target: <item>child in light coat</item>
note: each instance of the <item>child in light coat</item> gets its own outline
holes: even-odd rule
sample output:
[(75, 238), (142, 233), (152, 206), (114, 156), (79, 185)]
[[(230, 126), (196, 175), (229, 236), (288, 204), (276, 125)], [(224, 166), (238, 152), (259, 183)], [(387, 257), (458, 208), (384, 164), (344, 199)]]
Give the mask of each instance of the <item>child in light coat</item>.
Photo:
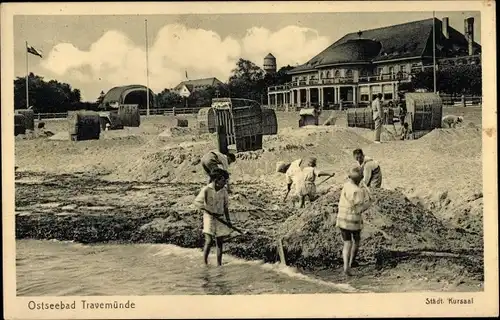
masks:
[(349, 173), (349, 178), (342, 189), (338, 207), (338, 212), (336, 220), (336, 226), (340, 229), (343, 242), (343, 264), (344, 273), (349, 276), (351, 274), (350, 271), (358, 251), (360, 243), (360, 233), (363, 227), (363, 219), (362, 214), (372, 205), (372, 200), (369, 189), (363, 184), (363, 170), (359, 167), (354, 167)]

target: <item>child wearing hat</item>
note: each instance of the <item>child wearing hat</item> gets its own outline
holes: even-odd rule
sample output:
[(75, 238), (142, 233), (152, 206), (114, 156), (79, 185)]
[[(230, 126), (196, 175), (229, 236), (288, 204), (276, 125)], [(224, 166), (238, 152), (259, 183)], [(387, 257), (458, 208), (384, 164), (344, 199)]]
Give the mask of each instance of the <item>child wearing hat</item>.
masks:
[(370, 207), (372, 200), (369, 189), (362, 183), (363, 177), (363, 171), (359, 166), (351, 169), (348, 175), (348, 180), (344, 185), (341, 194), (338, 206), (338, 212), (336, 220), (336, 226), (340, 229), (343, 242), (343, 267), (345, 275), (350, 275), (350, 271), (359, 248), (360, 242), (360, 233), (363, 227), (363, 221), (362, 214)]
[[(204, 262), (208, 265), (208, 256), (214, 240), (217, 248), (217, 265), (221, 267), (222, 261), (222, 252), (224, 239), (229, 236), (232, 230), (227, 226), (231, 226), (231, 222), (228, 207), (228, 192), (225, 186), (229, 177), (229, 172), (219, 168), (214, 168), (210, 173), (210, 180), (209, 184), (202, 188), (200, 192), (194, 201), (194, 206), (203, 212), (203, 232), (205, 236), (204, 255)], [(222, 223), (218, 219), (223, 220), (226, 224)]]

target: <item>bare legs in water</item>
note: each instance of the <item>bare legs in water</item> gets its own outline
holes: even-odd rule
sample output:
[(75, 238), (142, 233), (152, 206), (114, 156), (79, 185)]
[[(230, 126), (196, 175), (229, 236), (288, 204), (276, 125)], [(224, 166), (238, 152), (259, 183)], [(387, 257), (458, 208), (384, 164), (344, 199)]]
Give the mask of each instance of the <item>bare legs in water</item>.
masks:
[[(208, 258), (213, 242), (213, 236), (208, 234), (205, 234), (205, 243), (203, 251), (204, 258), (204, 262), (207, 266), (208, 264)], [(223, 239), (223, 237), (216, 237), (215, 240), (217, 252), (217, 265), (220, 266), (222, 265)]]

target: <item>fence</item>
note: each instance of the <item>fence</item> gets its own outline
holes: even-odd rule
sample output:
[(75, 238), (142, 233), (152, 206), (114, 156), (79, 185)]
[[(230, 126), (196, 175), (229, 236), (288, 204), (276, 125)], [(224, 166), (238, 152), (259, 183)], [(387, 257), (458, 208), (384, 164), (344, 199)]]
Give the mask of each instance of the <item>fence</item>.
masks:
[[(469, 107), (473, 106), (480, 107), (482, 104), (482, 96), (464, 95), (439, 94), (443, 102), (443, 106), (448, 107)], [(361, 108), (370, 106), (372, 102), (361, 101), (354, 105), (351, 101), (342, 102), (342, 109), (339, 104), (325, 104), (322, 109), (325, 110), (341, 110), (353, 108)], [(291, 111), (293, 112), (298, 111), (302, 108), (309, 108), (318, 105), (316, 104), (303, 103), (301, 104), (290, 104), (270, 105), (265, 107), (271, 108), (276, 111)]]
[(463, 95), (440, 94), (444, 106), (473, 106), (482, 105), (482, 96), (464, 95)]
[[(67, 111), (62, 113), (41, 113), (35, 114), (35, 119), (41, 120), (44, 119), (66, 119), (68, 115)], [(190, 115), (188, 114), (196, 115), (201, 108), (197, 107), (191, 108), (175, 108), (175, 114)], [(150, 109), (150, 115), (173, 115), (173, 108), (160, 108), (158, 109)], [(139, 110), (141, 116), (146, 116), (148, 110), (144, 109)]]

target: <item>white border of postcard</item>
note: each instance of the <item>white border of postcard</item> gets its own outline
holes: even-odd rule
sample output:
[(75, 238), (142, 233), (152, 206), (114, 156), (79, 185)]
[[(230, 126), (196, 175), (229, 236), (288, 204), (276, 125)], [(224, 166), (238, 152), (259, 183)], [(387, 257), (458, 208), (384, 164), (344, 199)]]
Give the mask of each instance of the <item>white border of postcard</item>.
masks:
[[(137, 3), (10, 3), (1, 5), (1, 49), (2, 85), (1, 98), (2, 140), (3, 234), (4, 306), (6, 319), (99, 319), (112, 318), (116, 319), (149, 318), (189, 318), (342, 317), (485, 316), (498, 315), (498, 237), (496, 139), (496, 54), (495, 1), (402, 1), (386, 2), (382, 1), (368, 2), (259, 2)], [(14, 143), (12, 115), (13, 98), (12, 81), (14, 77), (13, 64), (13, 16), (26, 14), (35, 15), (100, 15), (198, 13), (273, 13), (325, 12), (454, 11), (481, 11), (481, 31), (483, 74), (483, 92), (484, 96), (482, 112), (483, 144), (483, 160), (485, 268), (484, 292), (464, 293), (442, 293), (438, 292), (420, 293), (282, 295), (198, 296), (134, 296), (112, 297), (37, 297), (44, 302), (70, 302), (85, 299), (92, 302), (125, 301), (129, 300), (135, 304), (135, 309), (110, 310), (30, 310), (27, 306), (32, 297), (16, 297), (14, 202)], [(474, 305), (425, 305), (425, 299), (429, 297), (474, 298)]]

